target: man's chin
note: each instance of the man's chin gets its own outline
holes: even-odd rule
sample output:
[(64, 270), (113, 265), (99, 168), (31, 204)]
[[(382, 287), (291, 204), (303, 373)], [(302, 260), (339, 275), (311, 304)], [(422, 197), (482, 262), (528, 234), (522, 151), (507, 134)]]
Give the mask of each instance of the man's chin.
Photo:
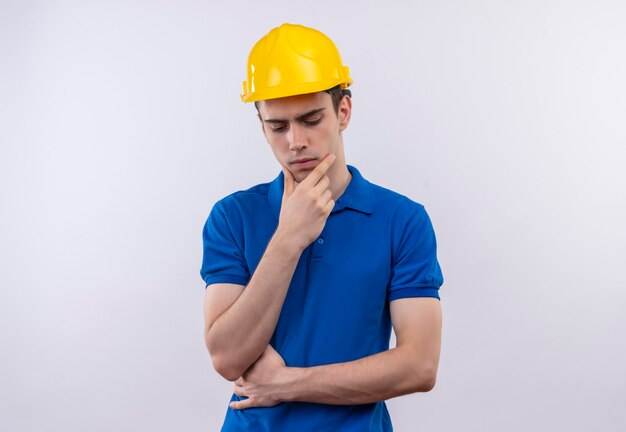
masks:
[(295, 180), (299, 183), (309, 176), (314, 169), (315, 168), (310, 168), (312, 169), (300, 170), (293, 174), (295, 175), (294, 176)]

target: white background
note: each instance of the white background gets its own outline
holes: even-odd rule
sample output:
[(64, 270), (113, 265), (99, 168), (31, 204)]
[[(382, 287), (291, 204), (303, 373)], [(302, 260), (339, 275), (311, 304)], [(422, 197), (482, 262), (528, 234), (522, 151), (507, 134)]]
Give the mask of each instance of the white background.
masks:
[(273, 179), (279, 168), (261, 134), (253, 107), (239, 102), (248, 51), (261, 36), (282, 22), (300, 23), (320, 29), (334, 39), (354, 77), (353, 122), (345, 134), (347, 158), (367, 179), (405, 194), (426, 205), (435, 227), (445, 282), (441, 292), (444, 315), (443, 347), (437, 386), (432, 392), (393, 399), (388, 404), (397, 431), (617, 431), (626, 428), (625, 264), (626, 258), (626, 5), (620, 1), (270, 1), (0, 1), (0, 429), (4, 431), (215, 431), (221, 424), (232, 387), (213, 371), (202, 336), (201, 229), (213, 202), (231, 192)]

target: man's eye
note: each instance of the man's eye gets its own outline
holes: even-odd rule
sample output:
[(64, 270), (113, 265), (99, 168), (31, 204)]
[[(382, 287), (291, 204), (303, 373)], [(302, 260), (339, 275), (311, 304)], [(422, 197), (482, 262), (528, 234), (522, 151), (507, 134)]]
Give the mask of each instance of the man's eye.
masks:
[(280, 127), (276, 127), (272, 128), (272, 132), (280, 133), (286, 131), (286, 126), (278, 126)]
[(308, 126), (313, 126), (319, 124), (321, 120), (321, 118), (317, 118), (319, 119), (311, 120), (304, 121), (304, 124)]

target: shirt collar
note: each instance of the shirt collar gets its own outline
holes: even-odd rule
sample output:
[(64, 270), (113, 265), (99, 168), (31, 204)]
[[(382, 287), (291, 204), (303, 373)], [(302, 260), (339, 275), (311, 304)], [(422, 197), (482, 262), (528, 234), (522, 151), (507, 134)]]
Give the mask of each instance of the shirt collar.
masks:
[[(337, 201), (333, 209), (332, 213), (345, 209), (350, 209), (367, 214), (373, 213), (372, 185), (365, 179), (355, 167), (348, 165), (346, 166), (351, 174), (352, 178), (345, 191)], [(279, 217), (284, 186), (284, 178), (281, 171), (278, 176), (270, 183), (268, 194), (270, 205), (277, 218)]]

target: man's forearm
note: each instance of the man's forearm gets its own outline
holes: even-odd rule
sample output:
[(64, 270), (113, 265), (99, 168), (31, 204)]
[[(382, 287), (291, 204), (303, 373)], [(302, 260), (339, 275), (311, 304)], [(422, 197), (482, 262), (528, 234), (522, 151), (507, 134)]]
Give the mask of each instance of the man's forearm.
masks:
[(439, 362), (441, 339), (441, 309), (438, 299), (428, 298), (404, 298), (391, 302), (390, 311), (397, 343), (395, 348), (352, 361), (304, 368), (288, 367), (278, 352), (269, 345), (261, 358), (236, 381), (233, 390), (236, 395), (246, 398), (231, 402), (231, 408), (237, 410), (258, 407), (270, 407), (282, 402), (307, 402), (339, 405), (372, 403), (411, 393), (430, 391), (434, 386)]
[(438, 361), (423, 359), (411, 347), (397, 347), (386, 351), (350, 362), (303, 368), (287, 368), (288, 382), (281, 390), (280, 399), (286, 401), (295, 401), (342, 405), (372, 403), (411, 393), (429, 391), (434, 387)]
[(208, 331), (207, 344), (217, 371), (228, 379), (235, 380), (260, 356), (267, 346), (276, 326), (292, 277), (300, 257), (302, 250), (278, 231), (271, 238), (264, 254), (247, 286), (231, 307), (218, 317)]

